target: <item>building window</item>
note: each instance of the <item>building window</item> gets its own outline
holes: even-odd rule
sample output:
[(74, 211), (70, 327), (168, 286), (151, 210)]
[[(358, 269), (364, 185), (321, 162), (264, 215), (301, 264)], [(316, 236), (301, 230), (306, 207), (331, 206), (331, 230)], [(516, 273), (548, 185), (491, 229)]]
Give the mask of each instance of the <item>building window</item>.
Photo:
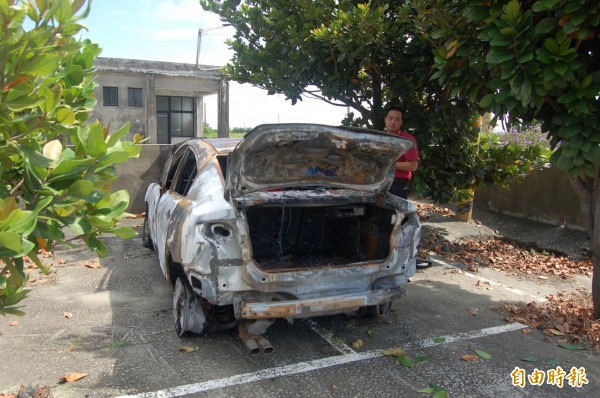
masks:
[(157, 123), (158, 143), (171, 143), (171, 137), (182, 137), (186, 138), (195, 136), (194, 125), (195, 112), (194, 97), (162, 96), (157, 96), (156, 102), (157, 106)]
[(103, 89), (103, 105), (106, 106), (118, 106), (118, 88), (116, 87), (110, 87), (104, 86)]
[(133, 107), (143, 107), (142, 90), (141, 88), (128, 88), (128, 106)]

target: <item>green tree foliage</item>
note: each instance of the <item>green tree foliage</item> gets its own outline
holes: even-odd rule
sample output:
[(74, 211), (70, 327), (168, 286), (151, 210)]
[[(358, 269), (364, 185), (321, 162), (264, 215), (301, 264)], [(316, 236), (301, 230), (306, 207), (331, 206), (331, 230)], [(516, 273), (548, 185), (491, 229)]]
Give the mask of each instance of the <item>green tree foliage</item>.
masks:
[(592, 242), (594, 269), (592, 288), (596, 318), (600, 318), (600, 103), (600, 7), (597, 0), (549, 0), (527, 1), (508, 0), (486, 1), (463, 0), (459, 1), (419, 1), (414, 3), (418, 11), (417, 25), (423, 38), (428, 40), (434, 48), (436, 73), (432, 77), (457, 96), (466, 98), (499, 115), (510, 114), (510, 121), (540, 121), (544, 131), (548, 132), (554, 152), (551, 159), (556, 166), (570, 174), (572, 184), (579, 195), (585, 225)]
[[(236, 34), (229, 43), (235, 54), (232, 63), (225, 68), (234, 80), (265, 88), (271, 93), (282, 93), (294, 103), (304, 95), (313, 95), (330, 102), (340, 102), (354, 109), (359, 116), (350, 115), (343, 123), (382, 129), (383, 104), (394, 103), (405, 108), (405, 127), (418, 138), (421, 156), (420, 168), (414, 183), (417, 190), (442, 202), (460, 197), (462, 192), (478, 182), (497, 183), (516, 176), (543, 162), (543, 152), (503, 149), (486, 139), (480, 140), (478, 129), (471, 127), (474, 116), (486, 111), (509, 117), (508, 123), (531, 124), (539, 121), (551, 139), (553, 164), (570, 173), (572, 182), (581, 199), (584, 222), (592, 240), (595, 269), (592, 283), (596, 318), (600, 316), (600, 232), (595, 232), (600, 226), (600, 105), (599, 40), (600, 10), (597, 0), (432, 0), (390, 1), (382, 0), (302, 0), (291, 2), (283, 0), (199, 0), (203, 7), (218, 14), (236, 28)], [(517, 167), (493, 168), (496, 159)], [(529, 162), (519, 161), (528, 156)]]
[(116, 179), (114, 165), (139, 155), (140, 147), (120, 139), (130, 131), (128, 125), (111, 134), (99, 123), (84, 124), (96, 102), (94, 96), (93, 63), (99, 52), (98, 46), (87, 41), (77, 41), (74, 36), (84, 27), (78, 22), (90, 12), (87, 0), (28, 1), (0, 0), (0, 180), (0, 314), (23, 314), (14, 306), (27, 295), (27, 278), (23, 269), (26, 256), (45, 272), (47, 268), (38, 257), (38, 250), (52, 250), (56, 244), (68, 244), (63, 228), (68, 228), (76, 237), (84, 240), (88, 247), (102, 256), (107, 254), (107, 247), (97, 238), (104, 233), (111, 233), (126, 239), (136, 235), (133, 229), (116, 225), (130, 203), (127, 191), (111, 192), (110, 182)]
[[(478, 144), (479, 129), (470, 126), (480, 110), (479, 105), (460, 96), (430, 78), (433, 72), (434, 56), (432, 42), (420, 35), (422, 27), (414, 25), (418, 10), (412, 7), (412, 2), (377, 0), (366, 1), (346, 0), (295, 1), (277, 0), (242, 1), (238, 0), (199, 0), (203, 7), (220, 15), (222, 19), (236, 28), (236, 33), (229, 43), (235, 54), (225, 71), (236, 81), (255, 85), (274, 93), (284, 94), (293, 103), (305, 96), (314, 96), (329, 102), (341, 103), (355, 110), (342, 124), (383, 129), (384, 107), (388, 104), (400, 105), (404, 111), (404, 128), (417, 138), (421, 157), (420, 168), (411, 187), (420, 194), (444, 203), (456, 199), (478, 182), (497, 181), (499, 174), (482, 159)], [(543, 163), (544, 159), (538, 158), (533, 163)], [(524, 166), (517, 166), (520, 173)]]
[(204, 122), (203, 125), (203, 136), (205, 137), (212, 138), (216, 138), (218, 135), (216, 129), (212, 128), (207, 122)]
[[(226, 21), (236, 28), (236, 32), (229, 44), (234, 51), (233, 61), (225, 68), (233, 80), (254, 85), (265, 89), (271, 94), (282, 93), (295, 104), (303, 95), (316, 97), (331, 103), (342, 104), (356, 110), (359, 116), (354, 123), (383, 129), (383, 102), (399, 98), (401, 93), (408, 97), (415, 91), (411, 81), (418, 60), (401, 62), (402, 54), (412, 50), (407, 33), (398, 21), (399, 13), (406, 13), (402, 6), (391, 6), (387, 2), (375, 0), (368, 4), (350, 0), (301, 0), (295, 1), (277, 0), (244, 1), (236, 0), (200, 0), (202, 7), (218, 14)], [(396, 79), (400, 75), (406, 75), (405, 79)]]

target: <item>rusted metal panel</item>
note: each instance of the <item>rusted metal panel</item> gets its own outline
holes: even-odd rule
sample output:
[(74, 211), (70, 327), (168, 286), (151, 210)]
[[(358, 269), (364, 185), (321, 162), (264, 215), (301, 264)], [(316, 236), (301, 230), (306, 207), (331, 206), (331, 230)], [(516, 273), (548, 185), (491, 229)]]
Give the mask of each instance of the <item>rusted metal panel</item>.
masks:
[(404, 293), (401, 288), (383, 290), (371, 291), (356, 295), (350, 295), (327, 297), (312, 299), (267, 302), (253, 302), (243, 301), (241, 311), (242, 318), (249, 319), (286, 318), (303, 317), (307, 317), (317, 315), (323, 315), (355, 310), (362, 307), (373, 305), (379, 305), (388, 302)]

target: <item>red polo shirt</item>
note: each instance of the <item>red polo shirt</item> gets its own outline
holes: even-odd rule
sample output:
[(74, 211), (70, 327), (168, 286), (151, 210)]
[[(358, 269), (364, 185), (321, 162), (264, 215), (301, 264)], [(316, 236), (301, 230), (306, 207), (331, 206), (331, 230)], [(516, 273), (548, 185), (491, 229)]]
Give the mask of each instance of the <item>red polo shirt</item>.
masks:
[[(411, 135), (404, 131), (400, 130), (396, 134), (397, 136), (408, 139), (412, 141), (414, 145), (407, 152), (396, 160), (402, 162), (408, 161), (419, 160), (418, 150), (417, 145), (416, 139)], [(395, 179), (410, 180), (412, 179), (412, 171), (407, 171), (395, 170)]]

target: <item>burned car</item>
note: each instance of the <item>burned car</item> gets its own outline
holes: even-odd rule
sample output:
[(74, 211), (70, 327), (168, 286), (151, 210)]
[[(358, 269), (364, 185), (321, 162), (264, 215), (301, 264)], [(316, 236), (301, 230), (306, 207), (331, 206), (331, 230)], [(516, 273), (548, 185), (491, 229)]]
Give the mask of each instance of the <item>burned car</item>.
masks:
[(403, 295), (401, 287), (416, 271), (415, 257), (420, 235), (420, 224), (414, 204), (388, 193), (392, 181), (394, 161), (412, 145), (409, 140), (373, 130), (310, 124), (259, 125), (240, 139), (191, 139), (173, 148), (166, 161), (160, 181), (149, 185), (145, 195), (146, 209), (143, 232), (143, 245), (156, 251), (163, 274), (174, 287), (173, 310), (176, 330), (179, 335), (231, 328), (239, 325), (241, 336), (249, 347), (270, 349), (261, 336), (276, 318), (294, 319), (342, 313), (384, 313), (394, 299)]

